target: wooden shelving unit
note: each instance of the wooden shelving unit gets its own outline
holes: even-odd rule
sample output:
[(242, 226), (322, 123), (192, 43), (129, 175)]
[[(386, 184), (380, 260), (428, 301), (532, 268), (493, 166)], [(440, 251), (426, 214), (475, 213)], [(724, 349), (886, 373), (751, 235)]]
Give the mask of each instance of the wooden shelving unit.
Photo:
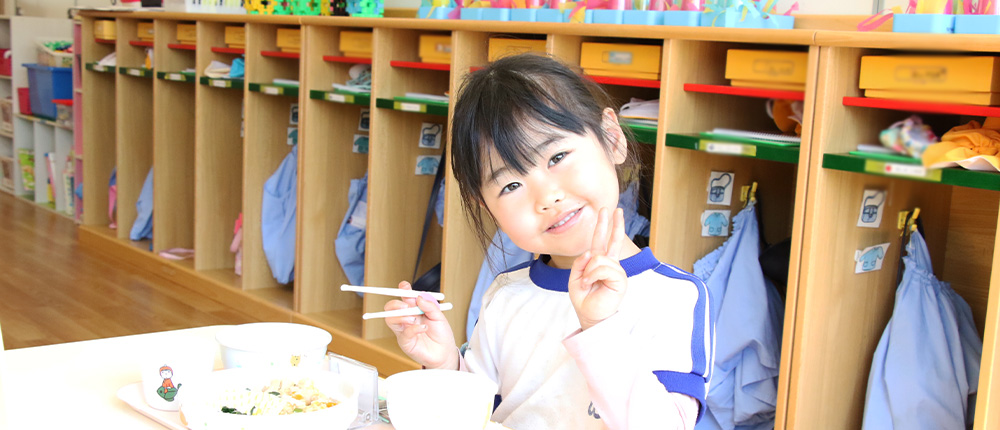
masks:
[[(430, 196), (433, 176), (415, 174), (416, 157), (446, 154), (451, 103), (426, 103), (404, 109), (399, 98), (409, 92), (454, 95), (466, 74), (487, 64), (488, 40), (494, 36), (546, 39), (546, 53), (571, 64), (579, 64), (582, 42), (642, 43), (663, 46), (659, 80), (594, 79), (617, 101), (660, 100), (656, 125), (630, 125), (644, 164), (652, 174), (643, 176), (641, 213), (651, 218), (650, 246), (659, 259), (687, 270), (726, 238), (700, 236), (700, 214), (709, 209), (740, 211), (739, 188), (757, 181), (764, 242), (790, 241), (789, 275), (784, 290), (785, 305), (775, 427), (779, 429), (860, 428), (873, 349), (892, 311), (899, 244), (894, 220), (897, 211), (920, 206), (937, 274), (969, 302), (985, 342), (975, 429), (995, 428), (1000, 420), (998, 333), (1000, 302), (1000, 273), (994, 273), (1000, 205), (1000, 175), (954, 169), (938, 170), (939, 182), (896, 176), (848, 152), (909, 112), (943, 115), (997, 115), (996, 108), (923, 104), (863, 98), (857, 84), (861, 55), (956, 50), (1000, 52), (996, 37), (956, 35), (952, 37), (803, 30), (782, 31), (626, 26), (549, 26), (518, 23), (409, 20), (373, 20), (332, 17), (210, 17), (170, 14), (84, 12), (82, 49), (84, 101), (85, 214), (80, 243), (128, 259), (149, 270), (173, 273), (177, 281), (275, 320), (314, 324), (334, 334), (330, 349), (375, 365), (384, 375), (414, 368), (382, 321), (361, 321), (361, 313), (382, 310), (387, 299), (340, 292), (337, 286), (347, 281), (332, 246), (346, 211), (349, 181), (368, 174), (365, 285), (393, 286), (412, 277), (423, 223), (421, 214)], [(299, 104), (298, 216), (295, 283), (277, 285), (263, 256), (260, 223), (262, 186), (290, 150), (285, 143), (291, 104)], [(432, 225), (419, 272), (442, 263), (442, 290), (456, 308), (448, 314), (459, 344), (464, 341), (465, 320), (482, 257), (480, 244), (466, 223), (454, 177), (446, 171), (445, 228)], [(806, 91), (780, 91), (732, 87), (723, 74), (728, 48), (809, 52)], [(764, 110), (768, 97), (803, 101), (802, 143), (797, 147), (760, 146), (721, 153), (706, 151), (698, 134), (718, 127), (765, 131), (775, 126)], [(118, 237), (128, 232), (139, 187), (152, 164), (157, 165), (157, 199), (168, 192), (172, 227), (157, 227), (156, 249), (192, 241), (197, 252), (194, 262), (172, 263)], [(142, 48), (129, 45), (136, 21), (150, 19), (157, 21), (157, 72), (174, 73), (195, 64), (197, 85), (101, 72), (89, 66), (116, 49), (120, 67), (140, 67)], [(243, 25), (247, 28), (246, 80), (213, 79), (202, 75), (210, 60), (229, 62), (242, 51), (223, 48), (225, 25)], [(452, 64), (428, 66), (416, 54), (420, 34), (451, 35)], [(889, 197), (880, 229), (855, 227), (865, 189), (887, 190)], [(857, 249), (891, 241), (881, 272), (854, 275), (852, 257)], [(734, 172), (734, 197), (728, 207), (707, 205), (706, 185), (712, 172)], [(374, 78), (371, 96), (336, 92), (331, 84), (346, 82), (351, 66), (371, 63)], [(373, 31), (373, 58), (349, 58), (338, 47), (344, 31)], [(263, 55), (277, 50), (275, 30), (280, 27), (300, 27), (303, 42), (298, 59)], [(197, 19), (199, 41), (194, 51), (169, 48), (171, 24)], [(119, 189), (119, 232), (107, 229), (107, 179), (117, 164)], [(93, 39), (92, 26), (96, 16), (117, 18), (120, 39), (114, 47)], [(233, 274), (233, 223), (243, 213), (243, 277)], [(426, 150), (417, 143), (424, 123), (443, 124), (442, 148)], [(364, 109), (369, 109), (369, 154), (354, 153), (353, 142)], [(300, 81), (299, 89), (275, 95), (264, 92), (276, 78)], [(175, 125), (169, 134), (181, 146), (164, 149), (165, 124)], [(168, 173), (192, 164), (185, 178)], [(176, 117), (159, 117), (161, 109), (177, 110)]]

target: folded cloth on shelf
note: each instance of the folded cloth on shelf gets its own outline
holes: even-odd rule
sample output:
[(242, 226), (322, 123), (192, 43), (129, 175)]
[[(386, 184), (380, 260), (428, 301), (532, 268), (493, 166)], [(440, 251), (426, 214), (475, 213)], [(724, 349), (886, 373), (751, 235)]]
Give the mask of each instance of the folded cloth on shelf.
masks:
[(863, 429), (905, 429), (910, 430), (933, 429), (960, 429), (971, 428), (979, 379), (982, 344), (969, 305), (948, 284), (935, 278), (927, 246), (921, 234), (915, 231), (911, 234), (903, 262), (905, 269), (896, 293), (893, 313), (876, 348), (869, 377), (863, 419)]
[(974, 120), (965, 125), (956, 126), (942, 136), (941, 142), (930, 146), (923, 153), (922, 159), (923, 165), (932, 168), (938, 168), (949, 167), (957, 165), (969, 170), (986, 171), (1000, 171), (1000, 160), (998, 154), (1000, 146), (1000, 121), (994, 118), (987, 118), (985, 126)]
[(296, 235), (297, 163), (297, 153), (298, 145), (294, 145), (273, 175), (265, 182), (261, 210), (261, 228), (263, 243), (263, 248), (273, 276), (279, 283), (286, 284), (293, 280), (294, 272)]
[(116, 66), (116, 53), (112, 52), (101, 59), (96, 64), (104, 66), (112, 67)]
[(272, 83), (276, 85), (289, 86), (299, 86), (300, 84), (298, 80), (278, 78), (273, 78)]
[(733, 234), (724, 244), (695, 263), (694, 274), (706, 282), (710, 295), (712, 307), (710, 314), (716, 329), (716, 351), (709, 391), (706, 400), (706, 413), (695, 429), (748, 429), (773, 428), (777, 401), (777, 391), (784, 306), (777, 290), (764, 276), (759, 262), (760, 242), (755, 204), (751, 203), (731, 219), (734, 225)]
[(905, 119), (897, 122), (881, 132), (879, 136), (880, 142), (886, 147), (892, 149), (898, 153), (911, 156), (920, 160), (924, 151), (931, 145), (939, 141), (929, 126), (924, 124), (919, 116), (913, 115)]
[(225, 78), (229, 77), (231, 70), (231, 66), (219, 61), (213, 60), (206, 68), (204, 73), (207, 77), (212, 78)]
[(624, 118), (629, 118), (653, 120), (657, 120), (659, 112), (659, 100), (643, 100), (636, 98), (631, 98), (629, 103), (622, 105), (618, 115)]
[(141, 190), (140, 195), (136, 203), (136, 207), (137, 215), (130, 232), (130, 239), (136, 241), (144, 239), (152, 239), (152, 223), (153, 201), (153, 170), (151, 167)]
[(366, 240), (367, 202), (367, 172), (362, 178), (351, 180), (348, 192), (348, 201), (349, 205), (334, 242), (335, 250), (338, 260), (349, 282), (354, 285), (364, 285), (364, 267)]
[(245, 71), (245, 64), (243, 58), (234, 59), (227, 77), (231, 78), (243, 78)]
[(446, 95), (440, 95), (423, 93), (407, 92), (404, 97), (410, 98), (430, 101), (435, 102), (439, 102), (448, 103), (450, 98)]

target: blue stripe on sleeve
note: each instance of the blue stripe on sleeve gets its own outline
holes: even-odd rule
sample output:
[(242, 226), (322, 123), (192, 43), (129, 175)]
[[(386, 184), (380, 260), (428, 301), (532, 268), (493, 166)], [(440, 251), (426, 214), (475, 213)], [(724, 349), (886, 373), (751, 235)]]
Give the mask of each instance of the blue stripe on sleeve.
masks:
[(654, 374), (668, 392), (685, 394), (699, 401), (699, 407), (697, 420), (701, 420), (705, 408), (706, 388), (706, 379), (699, 375), (692, 373), (684, 373), (668, 371), (653, 371)]

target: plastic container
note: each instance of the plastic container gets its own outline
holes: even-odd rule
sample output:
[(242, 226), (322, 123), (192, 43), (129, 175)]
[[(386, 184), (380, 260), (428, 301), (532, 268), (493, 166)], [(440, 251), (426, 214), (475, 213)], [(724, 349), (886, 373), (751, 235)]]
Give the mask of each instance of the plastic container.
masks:
[(72, 67), (61, 68), (41, 66), (36, 64), (23, 64), (27, 68), (30, 93), (31, 110), (35, 116), (53, 120), (57, 118), (57, 110), (53, 99), (72, 99)]
[(51, 42), (65, 42), (71, 45), (71, 42), (64, 39), (41, 39), (36, 39), (37, 57), (39, 65), (51, 67), (72, 67), (73, 61), (73, 52), (62, 52), (54, 51), (44, 44)]
[(0, 100), (0, 130), (9, 133), (13, 133), (13, 103), (12, 98), (8, 97)]
[(57, 99), (52, 101), (56, 104), (57, 111), (55, 122), (61, 125), (72, 128), (74, 124), (73, 119), (73, 99)]
[(8, 49), (0, 49), (0, 75), (11, 77), (12, 73), (12, 52)]
[(33, 115), (30, 99), (30, 92), (28, 87), (21, 87), (17, 89), (18, 93), (19, 113), (26, 115)]

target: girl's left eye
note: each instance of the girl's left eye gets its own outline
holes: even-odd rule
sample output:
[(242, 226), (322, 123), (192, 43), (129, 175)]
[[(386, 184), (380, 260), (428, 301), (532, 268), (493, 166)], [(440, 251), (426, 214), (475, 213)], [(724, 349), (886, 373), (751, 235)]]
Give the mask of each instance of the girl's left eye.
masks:
[(550, 159), (548, 165), (552, 166), (559, 163), (560, 162), (565, 158), (568, 153), (566, 152), (560, 152), (556, 154), (551, 158)]

